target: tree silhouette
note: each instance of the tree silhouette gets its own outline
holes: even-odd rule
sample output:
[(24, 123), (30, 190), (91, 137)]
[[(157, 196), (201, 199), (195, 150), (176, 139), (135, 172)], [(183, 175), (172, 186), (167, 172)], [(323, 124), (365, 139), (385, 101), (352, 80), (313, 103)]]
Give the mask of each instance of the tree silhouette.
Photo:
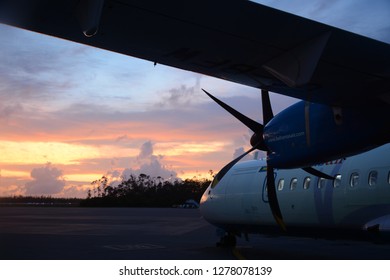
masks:
[[(81, 202), (81, 206), (107, 206), (112, 207), (116, 206), (121, 207), (171, 207), (175, 205), (184, 203), (187, 199), (192, 199), (199, 201), (202, 195), (210, 183), (210, 180), (193, 178), (192, 179), (168, 181), (160, 177), (155, 178), (145, 174), (141, 174), (138, 176), (132, 175), (127, 179), (123, 179), (121, 183), (115, 187), (108, 184), (109, 180), (104, 175), (101, 179), (93, 181), (91, 184), (93, 187), (93, 196), (90, 190), (88, 191), (87, 198)], [(209, 174), (213, 175), (212, 170)]]

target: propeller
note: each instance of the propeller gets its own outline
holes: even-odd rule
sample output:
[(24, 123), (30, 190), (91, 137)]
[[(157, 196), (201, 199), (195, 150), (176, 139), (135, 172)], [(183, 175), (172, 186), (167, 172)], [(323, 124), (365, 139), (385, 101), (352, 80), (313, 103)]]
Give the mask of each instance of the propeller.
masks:
[[(254, 132), (250, 141), (252, 148), (224, 166), (216, 176), (213, 182), (213, 186), (215, 186), (237, 162), (251, 152), (257, 149), (266, 151), (268, 156), (270, 152), (265, 143), (263, 137), (264, 127), (265, 126), (247, 117), (215, 97), (203, 89), (202, 89), (207, 95), (223, 108), (235, 117), (242, 123)], [(267, 192), (270, 208), (275, 220), (282, 229), (286, 230), (285, 224), (284, 224), (277, 197), (274, 176), (274, 168), (268, 164), (267, 169)], [(262, 89), (263, 119), (265, 125), (273, 118), (273, 114), (268, 91)]]
[[(271, 105), (268, 90), (261, 90), (263, 117), (264, 125), (252, 120), (218, 99), (203, 89), (202, 89), (208, 96), (242, 123), (255, 133), (252, 136), (250, 142), (253, 147), (223, 167), (217, 175), (215, 176), (212, 187), (218, 184), (218, 183), (235, 164), (248, 154), (257, 149), (262, 150), (267, 152), (267, 157), (270, 157), (271, 152), (266, 145), (263, 136), (264, 130), (264, 126), (268, 124), (272, 120), (274, 116)], [(286, 227), (284, 223), (281, 211), (279, 205), (275, 186), (274, 167), (270, 165), (267, 160), (267, 192), (270, 208), (276, 222), (286, 232)], [(334, 179), (334, 177), (323, 173), (311, 167), (304, 167), (303, 170), (315, 176), (327, 179)]]

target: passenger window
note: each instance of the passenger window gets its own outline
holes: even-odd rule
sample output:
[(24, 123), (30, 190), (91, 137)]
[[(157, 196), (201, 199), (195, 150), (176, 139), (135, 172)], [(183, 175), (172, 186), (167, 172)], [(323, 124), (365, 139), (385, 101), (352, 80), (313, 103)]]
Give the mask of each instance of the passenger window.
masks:
[(324, 178), (320, 178), (318, 179), (318, 183), (317, 187), (320, 189), (325, 187), (326, 185), (326, 179)]
[(335, 188), (339, 188), (341, 185), (341, 178), (342, 178), (341, 174), (337, 174), (333, 182), (333, 187)]
[(369, 174), (369, 181), (368, 179), (369, 186), (374, 187), (377, 183), (378, 176), (378, 172), (376, 171), (371, 171)]
[(278, 183), (277, 189), (280, 191), (283, 190), (284, 186), (285, 179), (284, 181), (284, 179), (280, 179)]
[(290, 190), (294, 190), (296, 188), (298, 180), (297, 178), (293, 178), (290, 183)]
[(311, 177), (310, 179), (310, 177), (306, 177), (304, 180), (303, 187), (305, 190), (310, 188)]
[(359, 174), (358, 172), (354, 172), (351, 174), (350, 181), (350, 186), (352, 187), (356, 187), (359, 183)]

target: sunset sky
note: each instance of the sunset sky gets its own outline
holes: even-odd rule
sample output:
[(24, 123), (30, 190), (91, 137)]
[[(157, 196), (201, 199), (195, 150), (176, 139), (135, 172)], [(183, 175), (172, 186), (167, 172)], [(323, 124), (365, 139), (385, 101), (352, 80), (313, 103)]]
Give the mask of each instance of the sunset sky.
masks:
[[(259, 90), (160, 65), (154, 67), (153, 63), (6, 26), (0, 25), (0, 148), (0, 196), (19, 195), (47, 195), (65, 197), (85, 197), (91, 182), (105, 175), (114, 180), (134, 174), (144, 173), (155, 177), (160, 176), (166, 179), (201, 177), (207, 177), (209, 170), (217, 171), (238, 154), (249, 148), (250, 132), (211, 101), (199, 88), (204, 88), (253, 119), (260, 120), (261, 110)], [(386, 42), (390, 44), (390, 2), (386, 0), (316, 1), (264, 1), (258, 2)], [(275, 113), (292, 104), (297, 100), (274, 94), (271, 99)]]

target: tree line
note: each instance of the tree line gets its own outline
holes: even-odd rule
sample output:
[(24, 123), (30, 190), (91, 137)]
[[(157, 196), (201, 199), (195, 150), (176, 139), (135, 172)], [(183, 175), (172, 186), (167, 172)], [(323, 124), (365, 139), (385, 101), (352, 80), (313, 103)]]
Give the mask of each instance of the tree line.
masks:
[[(164, 179), (160, 177), (155, 178), (144, 174), (137, 175), (139, 176), (131, 175), (129, 179), (124, 179), (116, 186), (112, 186), (107, 177), (103, 176), (98, 180), (91, 182), (92, 187), (87, 193), (85, 199), (81, 198), (60, 198), (49, 196), (24, 196), (20, 195), (5, 197), (0, 197), (0, 206), (62, 206), (103, 207), (170, 207), (182, 204), (187, 200), (192, 199), (199, 202), (202, 195), (209, 185), (211, 181), (203, 178), (196, 178), (181, 180), (177, 179), (172, 181)], [(213, 175), (212, 170), (209, 175)]]
[(80, 202), (80, 206), (113, 207), (170, 207), (184, 203), (187, 199), (193, 199), (198, 202), (210, 183), (209, 179), (199, 179), (195, 178), (191, 179), (168, 181), (160, 177), (155, 178), (145, 174), (141, 174), (137, 176), (132, 175), (127, 179), (123, 179), (121, 183), (116, 186), (111, 186), (107, 177), (103, 176), (102, 178), (91, 183), (94, 187), (88, 191), (86, 199)]

